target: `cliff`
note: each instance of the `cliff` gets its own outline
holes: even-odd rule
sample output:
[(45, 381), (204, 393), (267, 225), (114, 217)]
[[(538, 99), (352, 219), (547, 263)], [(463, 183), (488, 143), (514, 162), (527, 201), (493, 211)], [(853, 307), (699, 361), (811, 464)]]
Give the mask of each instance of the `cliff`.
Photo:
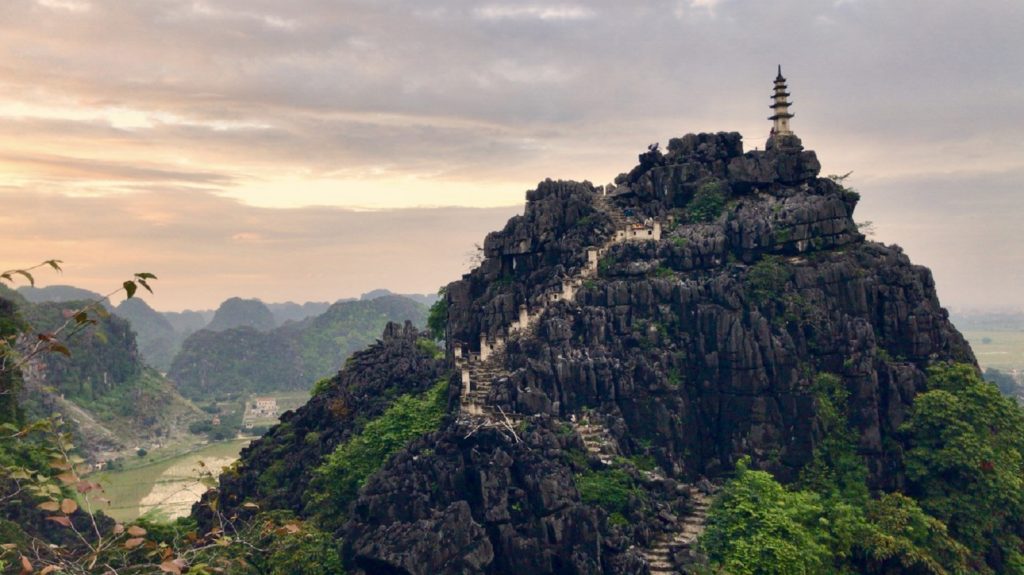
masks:
[[(359, 435), (358, 419), (326, 412), (326, 398), (314, 399), (245, 454), (237, 473), (222, 481), (221, 499), (240, 514), (243, 501), (289, 509), (333, 527), (350, 566), (356, 573), (671, 573), (699, 560), (692, 547), (716, 480), (728, 475), (742, 456), (783, 481), (793, 481), (825, 437), (813, 384), (820, 374), (838, 375), (849, 395), (849, 416), (872, 489), (899, 490), (906, 481), (898, 427), (906, 420), (913, 397), (924, 389), (928, 365), (945, 359), (974, 364), (973, 354), (938, 302), (930, 271), (912, 264), (900, 248), (867, 241), (852, 220), (858, 196), (833, 179), (820, 177), (818, 159), (793, 136), (773, 140), (765, 151), (744, 152), (738, 133), (688, 135), (642, 153), (639, 164), (605, 188), (581, 182), (544, 181), (528, 194), (525, 212), (486, 238), (480, 266), (446, 288), (447, 348), (444, 364), (414, 361), (417, 335), (408, 334), (402, 347), (388, 337), (332, 381), (328, 394), (364, 394), (368, 389), (417, 394), (444, 369), (449, 377), (450, 415), (436, 432), (410, 443), (359, 484), (358, 496), (329, 521), (301, 503), (306, 489), (320, 489), (306, 477), (344, 437)], [(285, 462), (283, 492), (261, 490), (258, 484), (281, 460)], [(364, 366), (393, 363), (396, 352), (408, 359), (400, 380)], [(299, 447), (315, 431), (315, 447)]]

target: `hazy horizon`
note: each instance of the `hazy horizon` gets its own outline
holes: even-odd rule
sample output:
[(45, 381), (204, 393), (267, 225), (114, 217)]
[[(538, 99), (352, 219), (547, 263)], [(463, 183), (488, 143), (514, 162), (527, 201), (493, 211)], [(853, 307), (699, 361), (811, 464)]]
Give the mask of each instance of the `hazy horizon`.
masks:
[(822, 162), (822, 174), (854, 172), (848, 181), (864, 198), (854, 217), (875, 222), (876, 240), (903, 245), (913, 262), (933, 269), (943, 306), (959, 309), (1024, 309), (1024, 247), (1017, 220), (1024, 211), (1024, 143), (1019, 134), (1024, 121), (1024, 4), (1008, 0), (982, 3), (862, 0), (755, 2), (751, 0), (675, 0), (632, 5), (610, 2), (413, 2), (185, 0), (129, 4), (95, 0), (9, 0), (0, 9), (0, 201), (4, 202), (0, 268), (24, 267), (52, 257), (65, 260), (64, 275), (39, 273), (39, 285), (68, 284), (105, 293), (138, 270), (158, 274), (149, 303), (158, 310), (211, 309), (229, 296), (258, 297), (266, 301), (331, 301), (382, 286), (397, 292), (429, 293), (467, 271), (475, 244), (522, 209), (523, 193), (545, 178), (588, 180), (600, 185), (631, 169), (648, 144), (699, 131), (739, 131), (748, 150), (765, 145), (771, 81), (780, 62), (793, 95), (793, 129)]

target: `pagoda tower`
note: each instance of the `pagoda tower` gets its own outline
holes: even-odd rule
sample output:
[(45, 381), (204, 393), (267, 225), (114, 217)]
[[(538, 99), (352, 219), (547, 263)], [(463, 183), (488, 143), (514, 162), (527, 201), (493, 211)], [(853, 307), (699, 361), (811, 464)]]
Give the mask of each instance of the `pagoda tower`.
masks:
[(789, 121), (794, 115), (787, 110), (793, 103), (786, 100), (790, 95), (787, 91), (786, 79), (781, 75), (781, 65), (779, 65), (778, 74), (774, 82), (774, 86), (773, 103), (770, 107), (775, 113), (767, 119), (774, 121), (772, 132), (772, 136), (792, 135), (793, 133), (790, 128)]

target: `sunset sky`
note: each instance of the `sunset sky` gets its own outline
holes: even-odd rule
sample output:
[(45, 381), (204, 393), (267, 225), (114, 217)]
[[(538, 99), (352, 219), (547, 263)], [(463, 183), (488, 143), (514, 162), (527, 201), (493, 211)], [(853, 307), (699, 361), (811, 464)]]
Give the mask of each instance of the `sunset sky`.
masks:
[(1024, 308), (1024, 243), (1020, 231), (1024, 202), (1024, 3), (1019, 0), (722, 0), (549, 2), (458, 0), (1, 0), (0, 22), (0, 268), (9, 269), (56, 257), (65, 261), (65, 274), (41, 273), (40, 284), (65, 283), (105, 292), (138, 270), (158, 274), (152, 306), (167, 310), (211, 308), (232, 295), (275, 301), (335, 300), (382, 286), (400, 292), (431, 292), (467, 271), (474, 243), (522, 208), (524, 192), (546, 177), (606, 183), (630, 168), (647, 145), (694, 131), (740, 131), (749, 150), (765, 142), (771, 81), (780, 62), (793, 92), (794, 131), (819, 155), (825, 174), (854, 171), (849, 181), (864, 197), (856, 218), (875, 222), (875, 239), (904, 246), (914, 262), (933, 268), (943, 304), (958, 308)]

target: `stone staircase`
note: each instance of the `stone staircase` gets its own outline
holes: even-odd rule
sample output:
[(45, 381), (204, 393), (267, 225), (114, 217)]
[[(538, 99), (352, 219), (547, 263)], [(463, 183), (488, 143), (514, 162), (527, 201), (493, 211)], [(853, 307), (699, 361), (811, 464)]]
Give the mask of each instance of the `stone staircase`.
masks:
[[(486, 402), (494, 380), (510, 376), (506, 368), (505, 344), (507, 336), (533, 337), (538, 321), (549, 305), (556, 302), (573, 300), (586, 279), (598, 276), (598, 260), (613, 244), (633, 239), (639, 240), (660, 239), (660, 224), (655, 223), (649, 233), (641, 234), (630, 223), (624, 212), (612, 203), (601, 191), (594, 195), (594, 208), (607, 214), (615, 224), (616, 232), (603, 246), (587, 248), (586, 265), (570, 277), (564, 278), (559, 290), (550, 292), (531, 313), (526, 305), (521, 306), (519, 318), (505, 328), (506, 336), (490, 341), (482, 335), (479, 353), (469, 352), (467, 346), (456, 344), (456, 366), (461, 372), (462, 384), (460, 416), (492, 418), (503, 415)], [(506, 420), (510, 414), (504, 414)]]
[(604, 212), (613, 222), (616, 230), (621, 230), (626, 228), (629, 222), (627, 217), (623, 211), (612, 203), (605, 194), (598, 194), (595, 198), (594, 203), (595, 207), (600, 211)]
[(610, 465), (619, 453), (618, 444), (605, 426), (589, 419), (584, 418), (574, 424), (576, 430), (582, 438), (588, 455), (598, 458), (604, 465)]
[(695, 545), (699, 536), (703, 532), (710, 504), (711, 496), (691, 484), (689, 487), (691, 510), (686, 516), (677, 520), (675, 530), (667, 532), (658, 537), (648, 549), (644, 549), (642, 553), (648, 563), (650, 575), (674, 575), (690, 572), (676, 565), (674, 558), (681, 554), (685, 556), (694, 557), (696, 553)]

